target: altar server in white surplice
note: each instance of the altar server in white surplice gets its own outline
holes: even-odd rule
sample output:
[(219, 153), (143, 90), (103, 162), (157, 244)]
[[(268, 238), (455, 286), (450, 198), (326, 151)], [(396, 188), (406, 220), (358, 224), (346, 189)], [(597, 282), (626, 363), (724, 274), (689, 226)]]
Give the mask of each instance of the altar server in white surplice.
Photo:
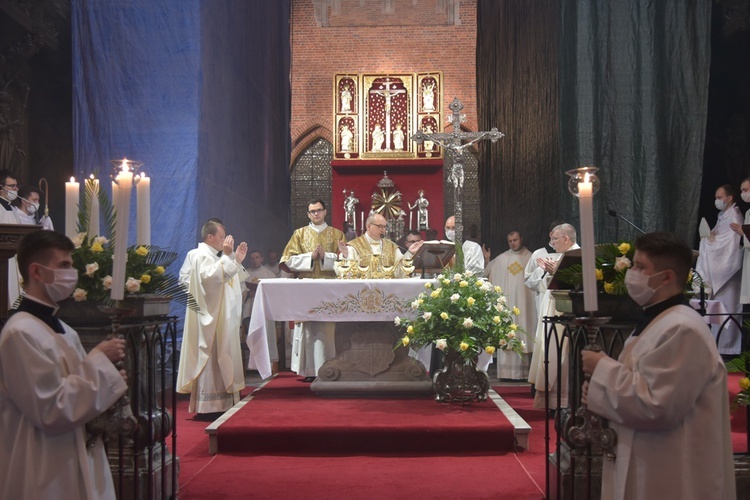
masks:
[[(337, 257), (339, 242), (347, 243), (343, 232), (330, 226), (325, 222), (326, 210), (324, 202), (317, 198), (308, 204), (309, 225), (295, 230), (281, 257), (282, 269), (298, 274), (299, 278), (335, 278), (334, 263)], [(318, 371), (325, 362), (335, 357), (335, 324), (330, 322), (308, 322), (306, 323), (295, 323), (292, 353), (292, 370), (304, 378), (304, 381), (312, 382), (317, 376)]]
[[(741, 225), (732, 223), (730, 226), (735, 232), (741, 236), (743, 247), (743, 257), (740, 294), (740, 304), (750, 304), (750, 242), (744, 234)], [(742, 200), (746, 203), (750, 203), (750, 178), (745, 178), (742, 182), (740, 188), (740, 195)], [(744, 219), (744, 225), (750, 225), (750, 209), (746, 211)]]
[(108, 410), (127, 390), (124, 371), (119, 371), (114, 364), (125, 358), (125, 339), (112, 339), (102, 342), (86, 354), (76, 332), (57, 318), (58, 302), (70, 296), (76, 286), (78, 276), (72, 261), (73, 243), (64, 235), (50, 231), (39, 231), (26, 235), (19, 244), (18, 261), (24, 280), (26, 293), (17, 310), (8, 320), (0, 334), (0, 465), (0, 499), (115, 499), (115, 491), (106, 452), (101, 437), (87, 434), (85, 424)]
[[(511, 231), (507, 237), (510, 249), (501, 254), (491, 261), (485, 270), (484, 274), (493, 285), (500, 286), (503, 294), (507, 297), (509, 305), (518, 307), (521, 312), (516, 321), (519, 327), (525, 331), (518, 337), (525, 342), (524, 355), (520, 356), (514, 352), (498, 350), (497, 367), (497, 378), (502, 379), (526, 380), (528, 376), (531, 352), (533, 351), (533, 336), (536, 330), (536, 311), (534, 293), (524, 285), (524, 270), (532, 252), (523, 246), (523, 238), (519, 231)], [(489, 251), (485, 254), (489, 257)]]
[[(545, 245), (533, 252), (525, 268), (524, 272), (525, 286), (534, 292), (535, 300), (535, 315), (538, 316), (541, 305), (541, 301), (546, 287), (544, 285), (544, 274), (534, 272), (539, 266), (540, 259), (544, 259), (549, 253)], [(554, 220), (549, 227), (549, 237), (551, 240), (554, 228), (562, 224), (564, 221)]]
[[(272, 270), (262, 264), (264, 260), (262, 253), (258, 250), (250, 250), (247, 255), (249, 262), (246, 268), (247, 278), (242, 282), (243, 296), (243, 309), (242, 313), (243, 325), (243, 330), (247, 330), (258, 285), (261, 279), (273, 279), (277, 277)], [(276, 330), (274, 321), (266, 321), (266, 328), (269, 356), (270, 362), (278, 362), (279, 358), (276, 334)], [(253, 364), (253, 357), (251, 354), (250, 359), (250, 369), (257, 369)]]
[[(550, 325), (550, 333), (555, 330), (556, 338), (550, 338), (548, 355), (549, 369), (547, 375), (544, 366), (546, 332), (543, 317), (548, 316), (554, 316), (559, 315), (555, 306), (555, 299), (547, 287), (565, 251), (581, 248), (576, 242), (576, 231), (572, 225), (565, 223), (553, 228), (550, 244), (556, 252), (538, 260), (539, 267), (534, 271), (533, 279), (539, 281), (543, 294), (537, 322), (534, 347), (529, 374), (528, 381), (534, 385), (536, 390), (534, 404), (535, 408), (545, 408), (545, 398), (549, 396), (548, 407), (554, 410), (557, 406), (556, 394), (559, 386), (562, 407), (567, 406), (567, 392), (568, 349), (567, 340), (563, 340), (562, 327), (554, 328)], [(559, 351), (560, 374), (557, 369)]]
[[(733, 186), (725, 185), (718, 188), (715, 195), (715, 206), (720, 211), (717, 222), (707, 238), (702, 238), (699, 247), (699, 255), (696, 265), (696, 270), (710, 289), (708, 299), (720, 301), (728, 313), (741, 312), (740, 298), (742, 251), (740, 244), (741, 236), (730, 228), (732, 224), (742, 225), (744, 219), (735, 202), (735, 192)], [(741, 331), (734, 322), (727, 322), (721, 332), (718, 348), (721, 354), (739, 354), (741, 347)], [(719, 327), (713, 328), (717, 334)]]
[(644, 308), (644, 320), (626, 341), (618, 361), (600, 352), (582, 350), (582, 368), (591, 378), (582, 387), (582, 403), (587, 404), (588, 410), (609, 420), (609, 425), (616, 433), (615, 460), (603, 460), (601, 499), (606, 500), (633, 499), (734, 500), (736, 495), (726, 370), (709, 330), (700, 315), (685, 303), (684, 288), (692, 260), (692, 252), (686, 244), (671, 233), (649, 233), (636, 239), (633, 267), (628, 270), (625, 280), (629, 295)]
[(234, 252), (234, 238), (226, 235), (224, 226), (212, 219), (204, 224), (201, 233), (203, 240), (196, 249), (189, 251), (180, 271), (180, 280), (196, 300), (200, 309), (199, 313), (187, 307), (177, 380), (177, 393), (190, 394), (189, 412), (204, 414), (224, 412), (239, 401), (239, 393), (245, 386), (240, 341), (240, 329), (242, 314), (242, 295), (240, 283), (248, 277), (242, 263), (248, 250), (245, 242), (240, 243)]

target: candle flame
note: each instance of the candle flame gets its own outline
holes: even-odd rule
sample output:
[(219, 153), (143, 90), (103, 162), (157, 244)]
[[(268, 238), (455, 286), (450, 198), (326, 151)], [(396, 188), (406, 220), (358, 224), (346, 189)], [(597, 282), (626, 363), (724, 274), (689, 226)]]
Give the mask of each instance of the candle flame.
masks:
[(93, 173), (91, 174), (90, 174), (89, 178), (93, 180), (95, 179), (95, 177)]
[(75, 180), (74, 176), (71, 176), (70, 181), (71, 182), (75, 182)]
[(584, 175), (583, 183), (590, 183), (590, 175), (587, 171)]

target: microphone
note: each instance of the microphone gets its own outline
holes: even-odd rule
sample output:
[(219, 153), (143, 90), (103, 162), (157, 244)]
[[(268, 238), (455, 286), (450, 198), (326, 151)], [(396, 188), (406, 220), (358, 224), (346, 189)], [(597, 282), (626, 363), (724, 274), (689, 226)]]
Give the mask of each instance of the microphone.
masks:
[(618, 218), (622, 220), (628, 224), (636, 230), (642, 234), (646, 234), (646, 232), (641, 228), (622, 215), (614, 209), (608, 206), (606, 210), (610, 216)]

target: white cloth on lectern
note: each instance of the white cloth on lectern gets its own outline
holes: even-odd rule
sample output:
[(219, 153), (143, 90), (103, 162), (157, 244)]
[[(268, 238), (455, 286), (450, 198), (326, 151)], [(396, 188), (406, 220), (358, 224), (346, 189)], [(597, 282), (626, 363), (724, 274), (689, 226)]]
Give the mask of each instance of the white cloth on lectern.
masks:
[(515, 306), (520, 309), (520, 313), (515, 322), (524, 331), (518, 335), (525, 343), (524, 356), (519, 356), (516, 352), (497, 350), (497, 377), (502, 378), (519, 380), (528, 378), (530, 359), (529, 353), (533, 352), (537, 318), (534, 292), (525, 286), (524, 270), (531, 256), (531, 252), (524, 247), (517, 251), (508, 250), (499, 255), (488, 264), (484, 274), (494, 286), (500, 286), (511, 307)]
[[(252, 309), (258, 282), (262, 279), (275, 279), (277, 276), (268, 268), (263, 265), (256, 269), (249, 267), (246, 270), (248, 277), (242, 282), (243, 298), (243, 302), (242, 317), (243, 321), (251, 316)], [(266, 321), (266, 330), (268, 342), (269, 359), (273, 362), (279, 361), (275, 323), (272, 321)], [(252, 354), (249, 359), (248, 369), (257, 369), (254, 363)]]
[[(699, 255), (696, 265), (696, 271), (711, 289), (708, 299), (720, 301), (729, 313), (738, 313), (742, 311), (740, 300), (740, 291), (742, 278), (741, 274), (743, 249), (739, 246), (741, 237), (730, 228), (730, 224), (743, 224), (743, 217), (735, 204), (730, 208), (719, 213), (717, 222), (708, 238), (701, 239), (699, 247)], [(721, 354), (739, 354), (741, 349), (741, 332), (736, 323), (732, 321), (727, 321), (724, 326), (712, 327), (716, 336), (721, 328), (718, 349)]]

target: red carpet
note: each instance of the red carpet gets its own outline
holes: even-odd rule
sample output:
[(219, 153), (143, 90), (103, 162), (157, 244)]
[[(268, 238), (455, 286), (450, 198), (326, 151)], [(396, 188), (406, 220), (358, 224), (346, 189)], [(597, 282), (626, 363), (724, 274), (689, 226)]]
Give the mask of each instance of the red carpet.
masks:
[(440, 404), (428, 397), (421, 399), (390, 399), (320, 398), (310, 391), (309, 384), (301, 383), (296, 375), (286, 373), (279, 376), (255, 393), (255, 397), (218, 429), (218, 453), (251, 454), (345, 454), (406, 453), (416, 455), (426, 453), (503, 453), (514, 450), (513, 427), (492, 401), (464, 406)]
[[(740, 408), (731, 414), (731, 425), (733, 449), (735, 453), (743, 453), (748, 452), (748, 438), (747, 434), (748, 412), (748, 408)], [(739, 380), (745, 376), (743, 373), (728, 373), (728, 379), (729, 399), (731, 403), (738, 393), (740, 389), (738, 384)]]

